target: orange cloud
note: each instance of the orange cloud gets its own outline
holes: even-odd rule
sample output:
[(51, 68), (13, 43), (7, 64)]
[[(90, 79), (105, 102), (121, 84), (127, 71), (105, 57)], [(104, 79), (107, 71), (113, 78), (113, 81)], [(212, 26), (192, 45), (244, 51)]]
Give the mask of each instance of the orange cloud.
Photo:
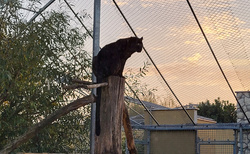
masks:
[(183, 57), (183, 60), (185, 60), (191, 63), (197, 63), (202, 57), (200, 53), (195, 53), (193, 56), (189, 57)]

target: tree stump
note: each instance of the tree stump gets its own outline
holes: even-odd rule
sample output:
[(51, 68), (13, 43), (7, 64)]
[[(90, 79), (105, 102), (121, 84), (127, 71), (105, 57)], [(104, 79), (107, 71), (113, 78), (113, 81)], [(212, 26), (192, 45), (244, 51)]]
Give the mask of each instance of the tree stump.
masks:
[(101, 131), (100, 136), (96, 136), (95, 139), (95, 154), (120, 154), (122, 153), (121, 146), (121, 132), (122, 116), (124, 100), (124, 96), (125, 78), (117, 76), (111, 76), (107, 78), (108, 82), (108, 86), (104, 87), (102, 87), (100, 111), (100, 119)]

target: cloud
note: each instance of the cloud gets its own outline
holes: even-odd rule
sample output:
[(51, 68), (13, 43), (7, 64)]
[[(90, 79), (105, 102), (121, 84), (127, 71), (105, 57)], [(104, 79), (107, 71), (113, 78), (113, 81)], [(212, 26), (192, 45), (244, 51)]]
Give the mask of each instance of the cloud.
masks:
[(142, 3), (141, 5), (143, 8), (152, 7), (154, 5), (151, 3)]
[(200, 53), (195, 53), (193, 56), (189, 57), (183, 57), (183, 60), (185, 60), (191, 63), (197, 63), (202, 57)]
[[(128, 5), (128, 0), (122, 1), (120, 0), (116, 0), (117, 5), (120, 6)], [(106, 0), (102, 1), (103, 4), (108, 4), (111, 5), (109, 4), (114, 5), (114, 3)]]
[[(224, 11), (215, 12), (209, 11), (206, 15), (198, 16), (200, 20), (201, 25), (206, 35), (210, 36), (208, 40), (213, 41), (231, 39), (242, 37), (241, 36), (240, 30), (246, 32), (246, 33), (250, 33), (250, 29), (240, 29), (240, 25), (241, 26), (247, 23), (246, 22), (235, 16), (233, 12), (230, 10), (228, 10)], [(183, 36), (188, 38), (184, 43), (184, 44), (188, 44), (199, 45), (204, 42), (204, 38), (202, 37), (201, 36), (199, 40), (197, 37), (202, 35), (201, 31), (194, 20), (193, 16), (188, 16), (187, 19), (189, 24), (181, 25), (174, 25), (168, 28), (171, 33), (171, 36), (177, 37), (179, 36)], [(192, 38), (197, 38), (194, 40)]]
[(181, 2), (179, 1), (184, 2), (186, 1), (184, 0), (166, 0), (168, 1), (164, 0), (141, 0), (141, 2), (149, 2), (162, 3), (168, 3)]

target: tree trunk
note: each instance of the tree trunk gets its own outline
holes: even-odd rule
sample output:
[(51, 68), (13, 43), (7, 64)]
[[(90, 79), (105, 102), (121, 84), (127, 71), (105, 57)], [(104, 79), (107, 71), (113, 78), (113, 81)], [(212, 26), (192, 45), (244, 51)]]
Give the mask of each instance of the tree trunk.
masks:
[(123, 125), (126, 137), (127, 142), (127, 146), (130, 154), (137, 154), (137, 151), (135, 145), (132, 131), (132, 127), (131, 126), (129, 117), (127, 108), (126, 107), (125, 103), (123, 103)]
[(124, 93), (125, 79), (121, 77), (117, 76), (112, 76), (108, 77), (108, 86), (106, 87), (102, 87), (101, 97), (100, 114), (100, 119), (101, 131), (100, 135), (95, 137), (95, 154), (120, 154), (122, 153), (121, 146), (121, 131), (122, 115), (124, 99)]

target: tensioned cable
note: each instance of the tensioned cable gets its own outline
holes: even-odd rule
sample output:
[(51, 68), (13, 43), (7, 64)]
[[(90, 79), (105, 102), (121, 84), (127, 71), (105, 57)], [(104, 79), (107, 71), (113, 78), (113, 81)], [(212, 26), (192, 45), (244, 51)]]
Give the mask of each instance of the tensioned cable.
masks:
[[(62, 43), (64, 46), (69, 52), (73, 57), (78, 64), (81, 65), (81, 63), (77, 60), (76, 55), (72, 54), (74, 53), (70, 51), (69, 48), (63, 40)], [(91, 77), (87, 70), (83, 67), (81, 67), (87, 75), (89, 77)], [(42, 19), (46, 20), (46, 19), (41, 13), (40, 15), (44, 18)], [(61, 59), (59, 59), (62, 63), (63, 63)], [(58, 36), (57, 37), (61, 40)]]
[(36, 19), (36, 17), (37, 17), (45, 10), (53, 3), (54, 3), (55, 0), (50, 0), (47, 4), (43, 5), (45, 6), (40, 9), (39, 10), (28, 22), (29, 23), (30, 23)]
[(146, 110), (150, 115), (159, 127), (159, 125), (160, 125), (153, 115), (152, 114), (145, 105), (139, 98), (135, 92), (129, 84), (125, 81), (125, 82), (129, 88), (134, 94), (139, 101)]
[(19, 8), (24, 10), (29, 11), (35, 13), (40, 13), (36, 11), (28, 8), (26, 8), (19, 6)]
[[(140, 117), (144, 118), (143, 114), (142, 116), (141, 114), (142, 113), (140, 113), (134, 109), (130, 107), (130, 106), (126, 104), (127, 107), (140, 116)], [(126, 99), (125, 102), (129, 103), (131, 102), (128, 102)], [(128, 96), (126, 93), (125, 94)]]
[(93, 38), (92, 35), (85, 25), (83, 23), (80, 18), (79, 18), (77, 14), (72, 8), (66, 0), (64, 0), (64, 1), (72, 12), (81, 24), (90, 36)]
[[(152, 58), (149, 54), (145, 48), (144, 46), (143, 48), (147, 56), (150, 60), (163, 80), (164, 82), (167, 86), (171, 92), (174, 96), (177, 101), (180, 105), (182, 109), (183, 109), (190, 120), (193, 124), (193, 125), (197, 125), (195, 123), (189, 114), (180, 101), (177, 96), (172, 89), (168, 83), (165, 79), (161, 72), (158, 68), (154, 62)], [(117, 4), (115, 0), (113, 0), (114, 3), (116, 7), (129, 27), (133, 34), (137, 37), (136, 33), (135, 32), (130, 24), (123, 13), (120, 8)]]
[[(126, 81), (125, 82), (130, 89), (134, 94), (139, 101), (145, 109), (149, 114), (154, 121), (155, 121), (158, 126), (159, 126), (159, 124), (157, 120), (156, 119), (148, 109), (145, 105), (139, 98), (135, 92), (129, 85)], [(93, 39), (93, 37), (89, 30), (87, 28), (83, 23), (81, 20), (72, 8), (67, 2), (68, 1), (64, 0), (67, 5), (75, 16), (79, 21), (81, 24), (85, 29), (91, 38)]]
[[(42, 12), (46, 10), (52, 3), (54, 3), (55, 0), (50, 0), (49, 2), (44, 5), (41, 9), (38, 10), (40, 11), (29, 10), (31, 9), (27, 9), (25, 10), (31, 11), (37, 13), (29, 20), (28, 24), (29, 24), (37, 18), (35, 17), (38, 17), (40, 15), (45, 19), (43, 15), (42, 16)], [(85, 96), (87, 94), (81, 90), (77, 90), (82, 94), (83, 92)], [(90, 76), (88, 72), (84, 69), (85, 73), (89, 76)], [(75, 55), (73, 55), (73, 53), (68, 50), (72, 55), (73, 56), (75, 57)], [(66, 43), (63, 43), (66, 48), (68, 49), (68, 47), (64, 44)], [(80, 64), (80, 63), (78, 60), (77, 62)], [(90, 33), (89, 31), (86, 32)], [(66, 4), (68, 4), (67, 1)], [(20, 8), (23, 9), (25, 8)]]
[[(50, 0), (49, 2), (45, 4), (42, 8), (39, 9), (39, 11), (33, 11), (29, 9), (29, 11), (36, 12), (36, 13), (28, 22), (26, 27), (22, 30), (20, 30), (22, 31), (18, 33), (15, 37), (19, 37), (21, 34), (33, 21), (45, 10), (53, 3), (54, 3), (55, 0)], [(22, 9), (25, 9), (21, 7), (19, 7)]]
[(190, 0), (186, 0), (194, 17), (200, 29), (207, 44), (217, 64), (221, 72), (229, 87), (239, 106), (247, 120), (250, 125), (250, 123), (249, 118), (247, 116), (238, 100), (228, 80), (218, 60), (212, 48), (212, 47), (209, 42), (203, 29), (194, 11), (190, 2), (188, 1)]
[[(75, 16), (78, 20), (80, 23), (84, 28), (88, 34), (88, 35), (92, 37), (93, 40), (93, 37), (91, 33), (84, 24), (78, 16), (77, 14), (69, 4), (66, 0), (64, 0), (64, 1), (70, 9)], [(101, 48), (100, 47), (100, 49), (101, 49)], [(90, 55), (89, 54), (89, 56), (90, 56)]]
[[(211, 22), (214, 24), (215, 29), (218, 34), (218, 35), (223, 37), (224, 34), (223, 33), (228, 30), (233, 31), (227, 39), (223, 39), (221, 40), (222, 44), (222, 46), (224, 49), (229, 58), (230, 61), (234, 69), (236, 75), (241, 85), (244, 89), (247, 89), (246, 86), (245, 82), (242, 80), (242, 72), (241, 74), (239, 70), (238, 72), (239, 63), (237, 66), (237, 64), (233, 59), (235, 51), (237, 54), (237, 56), (240, 55), (242, 58), (242, 54), (248, 61), (248, 65), (250, 65), (250, 60), (248, 54), (246, 53), (246, 49), (247, 51), (243, 38), (239, 35), (243, 35), (242, 34), (240, 31), (239, 27), (237, 23), (235, 23), (237, 19), (236, 18), (232, 9), (232, 5), (231, 7), (229, 2), (224, 5), (227, 7), (226, 10), (228, 11), (228, 15), (229, 15), (226, 19), (222, 19), (222, 21), (216, 21), (219, 14), (219, 11), (224, 10), (226, 9), (225, 8), (216, 10), (216, 12), (213, 11), (214, 14), (213, 14), (209, 11), (214, 10), (208, 7), (206, 7), (206, 11), (209, 13)], [(216, 1), (211, 3), (217, 5), (219, 4), (220, 6), (220, 2), (217, 3)], [(222, 25), (225, 30), (223, 31), (221, 31), (218, 29), (222, 28)], [(230, 52), (230, 49), (228, 48), (232, 48), (233, 51), (234, 49), (234, 53)], [(238, 55), (237, 51), (245, 51), (240, 54), (239, 53)], [(227, 19), (227, 24), (223, 22), (223, 20), (225, 20)], [(232, 24), (237, 24), (235, 25), (230, 25)], [(213, 17), (216, 15), (216, 18)], [(225, 17), (222, 14), (223, 18)], [(223, 14), (225, 13), (220, 12)], [(232, 47), (233, 45), (233, 49)]]

